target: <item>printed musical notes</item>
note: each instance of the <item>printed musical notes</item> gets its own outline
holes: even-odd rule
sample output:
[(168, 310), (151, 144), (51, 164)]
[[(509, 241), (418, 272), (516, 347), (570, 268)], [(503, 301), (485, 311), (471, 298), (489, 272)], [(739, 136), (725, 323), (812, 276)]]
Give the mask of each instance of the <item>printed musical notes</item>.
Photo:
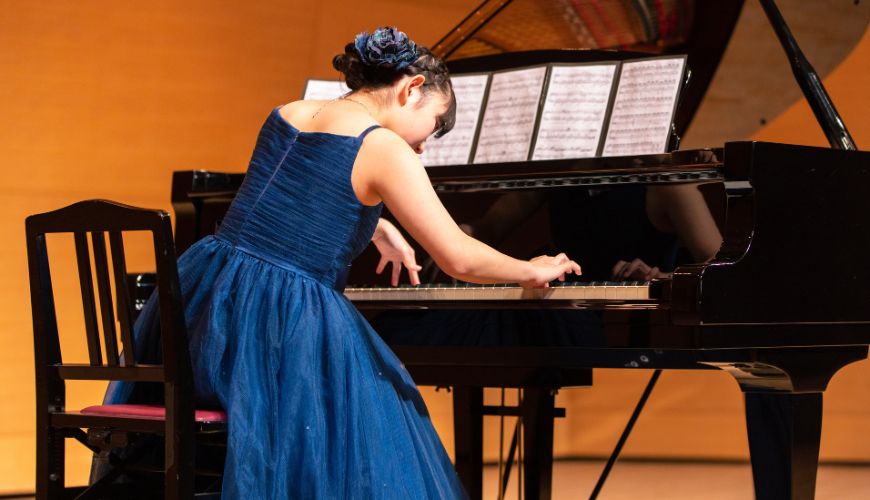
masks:
[(343, 81), (333, 80), (324, 80), (308, 79), (303, 95), (303, 99), (310, 100), (330, 100), (335, 99), (351, 91)]
[(448, 165), (457, 165), (469, 163), (478, 127), (481, 110), (489, 79), (489, 74), (471, 74), (451, 77), (451, 81), (456, 99), (457, 105), (455, 125), (451, 131), (441, 138), (431, 137), (426, 141), (424, 152), (420, 158), (425, 166)]
[(580, 65), (552, 65), (543, 108), (537, 132), (532, 160), (537, 160), (591, 157), (597, 154), (618, 64), (614, 62), (609, 63)]
[[(600, 156), (619, 156), (663, 153), (667, 150), (673, 118), (686, 64), (686, 56), (679, 55), (619, 61), (604, 61), (572, 64), (562, 63), (482, 73), (458, 74), (451, 77), (457, 104), (455, 126), (442, 138), (429, 137), (420, 160), (427, 166), (458, 165), (535, 160), (554, 160)], [(304, 99), (335, 99), (350, 91), (341, 81), (307, 80)]]
[(666, 151), (672, 119), (685, 63), (684, 56), (623, 62), (617, 92), (614, 101), (602, 156), (615, 156), (662, 153)]
[(526, 161), (528, 157), (535, 128), (535, 124), (543, 85), (547, 70), (546, 66), (493, 73), (481, 128), (474, 157), (474, 163), (482, 163), (516, 161)]

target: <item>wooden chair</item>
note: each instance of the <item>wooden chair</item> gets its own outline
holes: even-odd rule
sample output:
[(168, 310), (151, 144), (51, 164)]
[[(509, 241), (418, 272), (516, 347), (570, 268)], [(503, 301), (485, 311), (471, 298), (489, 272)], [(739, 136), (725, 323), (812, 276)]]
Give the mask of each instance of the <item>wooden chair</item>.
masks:
[[(197, 442), (210, 437), (225, 441), (226, 416), (223, 412), (195, 410), (193, 386), (182, 300), (169, 215), (163, 211), (141, 209), (101, 200), (91, 200), (77, 203), (55, 211), (31, 216), (25, 219), (35, 348), (37, 448), (37, 498), (117, 498), (122, 484), (117, 478), (135, 471), (140, 454), (134, 445), (147, 439), (163, 441), (163, 492), (166, 499), (193, 498), (195, 488), (195, 459)], [(138, 362), (133, 341), (133, 312), (128, 287), (122, 235), (126, 231), (148, 231), (154, 239), (162, 360), (148, 364)], [(62, 362), (57, 317), (51, 279), (46, 235), (52, 233), (73, 233), (83, 308), (89, 363), (73, 364)], [(162, 383), (165, 406), (128, 404), (94, 406), (78, 411), (68, 411), (65, 402), (66, 380), (106, 380)], [(95, 452), (109, 458), (112, 469), (88, 488), (64, 488), (64, 466), (65, 438), (74, 438)], [(123, 351), (119, 355), (116, 322), (119, 327)], [(155, 491), (147, 492), (137, 485), (138, 494), (153, 497)], [(75, 332), (64, 332), (65, 343)], [(97, 312), (95, 297), (99, 297), (99, 318)], [(107, 234), (110, 252), (105, 251)], [(93, 274), (98, 286), (94, 289)]]

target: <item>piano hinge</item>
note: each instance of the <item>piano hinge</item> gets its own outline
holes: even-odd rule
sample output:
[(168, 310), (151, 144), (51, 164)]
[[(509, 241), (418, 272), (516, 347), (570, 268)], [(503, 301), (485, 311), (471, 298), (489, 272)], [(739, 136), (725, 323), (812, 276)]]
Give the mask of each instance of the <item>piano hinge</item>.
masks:
[(662, 184), (709, 181), (721, 180), (724, 176), (718, 169), (704, 170), (661, 172), (643, 172), (577, 175), (568, 177), (551, 177), (543, 178), (527, 177), (519, 179), (485, 180), (453, 181), (433, 181), (433, 187), (438, 193), (497, 191), (567, 187), (594, 187), (608, 185), (647, 184)]

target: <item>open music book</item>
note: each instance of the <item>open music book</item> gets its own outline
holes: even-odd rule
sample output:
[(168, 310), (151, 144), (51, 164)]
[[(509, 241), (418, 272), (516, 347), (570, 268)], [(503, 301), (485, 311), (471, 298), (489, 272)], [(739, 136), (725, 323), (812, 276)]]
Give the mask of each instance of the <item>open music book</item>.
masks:
[(686, 57), (661, 57), (643, 60), (624, 61), (621, 65), (619, 81), (610, 113), (609, 124), (601, 156), (617, 156), (666, 152), (666, 149), (678, 96), (683, 78)]
[(329, 100), (336, 99), (351, 91), (343, 81), (331, 80), (309, 79), (306, 83), (303, 93), (303, 99), (308, 100)]
[[(667, 56), (641, 59), (570, 64), (560, 63), (474, 75), (475, 91), (469, 91), (468, 75), (453, 76), (457, 98), (457, 127), (441, 139), (427, 141), (423, 162), (427, 166), (558, 159), (662, 153), (666, 151), (685, 68), (686, 56)], [(487, 88), (480, 88), (488, 75)]]
[(504, 161), (523, 161), (527, 159), (535, 130), (536, 119), (541, 98), (541, 93), (547, 73), (547, 66), (499, 72), (492, 74), (488, 97), (483, 109), (483, 118), (474, 156), (473, 163), (486, 163)]
[(427, 141), (421, 159), (424, 165), (447, 165), (468, 164), (471, 159), (471, 153), (479, 132), (480, 110), (486, 97), (486, 92), (489, 86), (490, 74), (466, 74), (453, 76), (451, 79), (457, 103), (456, 121), (452, 131), (440, 138), (430, 137)]
[[(615, 61), (604, 61), (584, 63), (560, 63), (485, 73), (459, 74), (451, 77), (457, 101), (457, 114), (454, 129), (441, 138), (429, 138), (421, 159), (425, 166), (453, 165), (647, 154), (666, 152), (671, 133), (671, 126), (685, 72), (686, 55)], [(350, 91), (342, 81), (308, 80), (303, 99), (334, 99)]]
[(613, 86), (619, 64), (608, 62), (577, 65), (551, 65), (547, 89), (540, 117), (531, 159), (536, 160), (591, 157), (597, 155), (612, 94)]

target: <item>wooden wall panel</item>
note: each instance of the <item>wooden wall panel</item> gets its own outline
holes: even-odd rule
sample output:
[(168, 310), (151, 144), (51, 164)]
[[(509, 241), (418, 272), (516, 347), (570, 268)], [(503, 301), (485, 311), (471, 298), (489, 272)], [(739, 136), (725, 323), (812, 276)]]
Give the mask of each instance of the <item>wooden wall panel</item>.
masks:
[[(33, 490), (34, 445), (32, 340), (22, 221), (29, 214), (53, 209), (84, 198), (104, 197), (135, 205), (170, 209), (168, 189), (172, 170), (195, 168), (241, 171), (245, 168), (259, 127), (272, 107), (299, 97), (306, 77), (335, 77), (329, 61), (357, 31), (395, 23), (424, 45), (433, 43), (477, 4), (477, 0), (442, 0), (430, 3), (380, 0), (375, 2), (271, 0), (244, 3), (206, 0), (130, 2), (49, 0), (41, 2), (0, 2), (0, 97), (4, 120), (0, 121), (0, 157), (5, 175), (0, 178), (0, 201), (4, 208), (0, 223), (5, 241), (0, 250), (5, 286), (0, 289), (0, 388), (0, 493)], [(735, 384), (725, 373), (667, 373), (661, 382), (626, 449), (626, 455), (645, 456), (739, 458), (746, 455), (741, 396)], [(558, 402), (568, 408), (568, 418), (557, 423), (556, 452), (562, 456), (608, 454), (650, 372), (598, 370), (594, 388), (562, 390)], [(826, 459), (870, 460), (870, 399), (870, 363), (864, 362), (845, 369), (828, 391), (822, 453)], [(825, 82), (860, 145), (869, 143), (867, 88), (868, 41), (866, 35), (857, 50)], [(798, 103), (760, 132), (757, 137), (787, 142), (820, 143), (805, 105)], [(450, 394), (423, 387), (433, 420), (449, 451), (452, 447)], [(70, 407), (92, 403), (102, 395), (102, 386), (90, 384), (70, 390)], [(88, 455), (81, 451), (71, 456), (69, 483), (85, 481)], [(487, 458), (497, 454), (497, 421), (488, 419)], [(147, 251), (131, 256), (131, 268), (148, 269)], [(77, 321), (81, 313), (71, 301), (61, 313)]]
[[(137, 2), (47, 0), (43, 2), (0, 2), (0, 98), (4, 118), (0, 123), (0, 157), (5, 173), (0, 179), (0, 200), (4, 208), (0, 222), (6, 243), (0, 247), (5, 283), (0, 292), (0, 402), (0, 492), (33, 491), (34, 463), (34, 403), (32, 339), (23, 226), (25, 215), (54, 209), (84, 198), (108, 198), (135, 205), (170, 210), (169, 189), (172, 170), (196, 168), (244, 171), (260, 125), (274, 106), (299, 98), (307, 77), (336, 78), (330, 59), (358, 32), (393, 23), (426, 46), (463, 17), (474, 1), (450, 0), (433, 3), (394, 1), (377, 2), (274, 0), (251, 2), (157, 0)], [(104, 389), (92, 384), (70, 389), (69, 407), (97, 402)], [(89, 458), (81, 449), (70, 457), (70, 484), (84, 482)], [(60, 315), (80, 321), (80, 304), (64, 304)], [(149, 269), (146, 253), (131, 255), (130, 269)], [(73, 284), (61, 291), (75, 292), (71, 274), (56, 279)], [(69, 450), (81, 448), (70, 442)]]
[[(721, 144), (723, 140), (738, 140), (747, 138), (761, 129), (803, 96), (794, 78), (787, 58), (758, 0), (746, 0), (730, 42), (696, 116), (682, 141), (682, 148), (702, 148)], [(821, 78), (826, 78), (855, 48), (866, 31), (870, 14), (870, 5), (866, 2), (844, 2), (837, 0), (777, 0), (777, 5), (805, 55)]]

